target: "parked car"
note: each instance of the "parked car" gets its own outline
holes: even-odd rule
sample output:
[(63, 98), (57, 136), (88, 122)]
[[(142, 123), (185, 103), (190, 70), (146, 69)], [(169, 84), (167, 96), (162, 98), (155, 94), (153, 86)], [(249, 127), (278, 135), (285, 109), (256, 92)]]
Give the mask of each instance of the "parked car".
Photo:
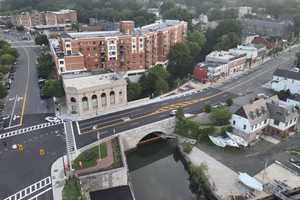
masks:
[(171, 115), (169, 116), (175, 116), (177, 111), (178, 110), (171, 110), (169, 114)]

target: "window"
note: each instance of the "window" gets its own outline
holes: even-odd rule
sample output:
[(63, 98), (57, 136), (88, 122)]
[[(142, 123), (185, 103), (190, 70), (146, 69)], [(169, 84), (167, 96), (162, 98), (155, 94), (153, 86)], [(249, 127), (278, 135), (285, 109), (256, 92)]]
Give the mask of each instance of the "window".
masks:
[(98, 107), (98, 102), (97, 95), (93, 95), (92, 98), (92, 107), (93, 109), (97, 109)]
[(110, 93), (110, 104), (113, 105), (115, 104), (115, 93), (116, 92), (112, 91)]
[(88, 98), (87, 97), (83, 97), (82, 100), (82, 106), (84, 111), (87, 111), (89, 108), (88, 102)]
[(119, 101), (122, 102), (123, 102), (123, 95), (122, 91), (119, 91)]
[(267, 124), (267, 120), (268, 119), (264, 120), (264, 124)]
[(294, 121), (295, 122), (296, 122), (297, 118), (295, 116)]
[(64, 61), (61, 61), (58, 63), (63, 64), (64, 64)]
[(286, 122), (285, 124), (286, 128), (288, 126), (288, 122)]
[(247, 126), (245, 125), (243, 125), (243, 129), (246, 130)]
[(66, 48), (70, 48), (70, 44), (66, 44)]
[(106, 94), (104, 93), (101, 94), (101, 99), (102, 107), (106, 107), (107, 105), (107, 101)]
[(278, 125), (277, 126), (279, 125), (279, 120), (274, 120), (274, 125)]
[(235, 119), (234, 121), (233, 119), (233, 125), (237, 124), (236, 123)]

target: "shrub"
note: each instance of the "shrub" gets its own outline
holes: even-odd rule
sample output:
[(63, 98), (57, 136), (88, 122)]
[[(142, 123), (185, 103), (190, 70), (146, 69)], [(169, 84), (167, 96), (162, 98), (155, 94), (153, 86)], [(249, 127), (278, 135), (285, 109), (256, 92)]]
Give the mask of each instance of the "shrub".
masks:
[(204, 112), (209, 113), (210, 113), (212, 108), (211, 109), (211, 105), (206, 104), (204, 107)]
[(227, 106), (231, 106), (233, 103), (233, 102), (232, 98), (230, 98), (226, 100), (226, 104)]
[(189, 143), (183, 143), (182, 147), (183, 145), (183, 151), (188, 154), (192, 151), (193, 147), (194, 146)]

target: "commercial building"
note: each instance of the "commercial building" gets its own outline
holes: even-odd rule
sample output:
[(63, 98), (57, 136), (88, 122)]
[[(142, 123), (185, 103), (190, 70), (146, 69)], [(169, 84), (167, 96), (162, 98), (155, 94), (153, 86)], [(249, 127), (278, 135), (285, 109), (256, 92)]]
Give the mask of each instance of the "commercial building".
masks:
[(273, 74), (273, 78), (271, 82), (271, 86), (273, 90), (278, 92), (283, 90), (285, 91), (289, 90), (291, 93), (292, 94), (300, 94), (300, 72), (287, 70), (283, 69), (277, 69)]
[(229, 52), (235, 54), (246, 54), (247, 64), (247, 65), (251, 66), (253, 64), (263, 60), (266, 54), (266, 48), (262, 45), (246, 44), (248, 45), (238, 45), (237, 48), (230, 49)]
[(16, 20), (16, 25), (23, 26), (28, 29), (31, 29), (36, 26), (40, 26), (45, 25), (50, 26), (63, 25), (67, 25), (77, 21), (77, 11), (73, 10), (62, 10), (55, 12), (56, 11), (52, 11), (40, 12), (35, 10), (31, 12), (23, 12), (15, 16)]
[(195, 67), (193, 71), (193, 75), (195, 79), (203, 83), (206, 83), (208, 80), (208, 69), (202, 64), (204, 63), (198, 63)]
[(86, 116), (91, 117), (96, 116), (100, 114), (107, 111), (127, 104), (127, 81), (117, 74), (115, 73), (97, 74), (85, 73), (71, 74), (66, 74), (62, 76), (63, 84), (65, 92), (66, 103), (67, 109), (67, 113), (78, 117), (82, 117)]
[[(168, 56), (170, 49), (174, 44), (182, 42), (185, 40), (187, 33), (187, 23), (183, 21), (173, 20), (164, 20), (148, 25), (136, 29), (133, 21), (121, 21), (119, 31), (84, 32), (68, 33), (62, 34), (55, 40), (50, 41), (50, 47), (54, 57), (57, 68), (58, 74), (76, 71), (89, 71), (105, 69), (120, 72), (133, 72), (133, 74), (142, 73), (146, 70), (157, 64), (166, 64), (168, 60)], [(132, 74), (126, 74), (129, 76)]]
[(258, 138), (262, 134), (266, 134), (280, 136), (286, 136), (295, 130), (295, 126), (297, 122), (298, 118), (298, 113), (295, 106), (289, 104), (285, 102), (279, 100), (277, 96), (275, 96), (268, 99), (261, 98), (244, 105), (233, 114), (230, 121), (233, 128), (233, 133), (243, 137), (248, 141), (252, 141)]
[(206, 56), (205, 61), (205, 62), (216, 63), (222, 63), (227, 65), (227, 72), (225, 72), (225, 76), (227, 76), (236, 72), (243, 70), (246, 64), (247, 55), (244, 53), (235, 52), (225, 51), (214, 51), (212, 52)]

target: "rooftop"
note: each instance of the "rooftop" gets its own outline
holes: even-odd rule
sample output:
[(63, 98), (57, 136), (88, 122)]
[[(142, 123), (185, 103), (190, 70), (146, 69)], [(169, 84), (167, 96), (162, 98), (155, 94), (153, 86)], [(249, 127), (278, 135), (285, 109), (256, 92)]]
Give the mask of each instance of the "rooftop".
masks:
[(210, 60), (211, 59), (219, 59), (223, 60), (227, 62), (240, 58), (246, 56), (246, 54), (238, 54), (233, 52), (225, 51), (215, 51), (211, 52), (211, 53), (206, 56), (208, 57), (206, 57), (209, 62)]
[(101, 85), (106, 85), (111, 86), (115, 81), (119, 81), (121, 80), (125, 81), (124, 79), (120, 77), (117, 73), (109, 73), (93, 75), (92, 73), (86, 72), (81, 72), (83, 73), (75, 74), (66, 74), (62, 76), (63, 78), (64, 85), (66, 88), (71, 87), (78, 89), (78, 90), (88, 88), (94, 87), (98, 87)]
[(63, 10), (55, 11), (48, 11), (55, 14), (65, 14), (73, 12), (77, 12), (75, 10), (65, 9), (61, 9)]
[(300, 81), (300, 72), (296, 72), (288, 70), (282, 69), (277, 69), (273, 74), (273, 76), (276, 76), (283, 77), (291, 79), (298, 80)]
[(133, 199), (129, 186), (121, 186), (119, 187), (111, 188), (109, 189), (96, 191), (94, 192), (90, 192), (90, 196), (91, 200), (98, 200), (102, 199), (109, 200), (121, 200), (119, 199), (126, 200), (133, 200)]
[[(182, 22), (178, 20), (161, 20), (151, 24), (142, 27), (136, 28), (134, 30), (134, 34), (143, 34), (149, 32), (159, 31), (161, 30), (162, 31), (167, 28), (178, 24)], [(102, 37), (111, 37), (123, 35), (124, 34), (119, 31), (98, 31), (94, 32), (73, 32), (60, 35), (63, 37), (80, 38)]]

